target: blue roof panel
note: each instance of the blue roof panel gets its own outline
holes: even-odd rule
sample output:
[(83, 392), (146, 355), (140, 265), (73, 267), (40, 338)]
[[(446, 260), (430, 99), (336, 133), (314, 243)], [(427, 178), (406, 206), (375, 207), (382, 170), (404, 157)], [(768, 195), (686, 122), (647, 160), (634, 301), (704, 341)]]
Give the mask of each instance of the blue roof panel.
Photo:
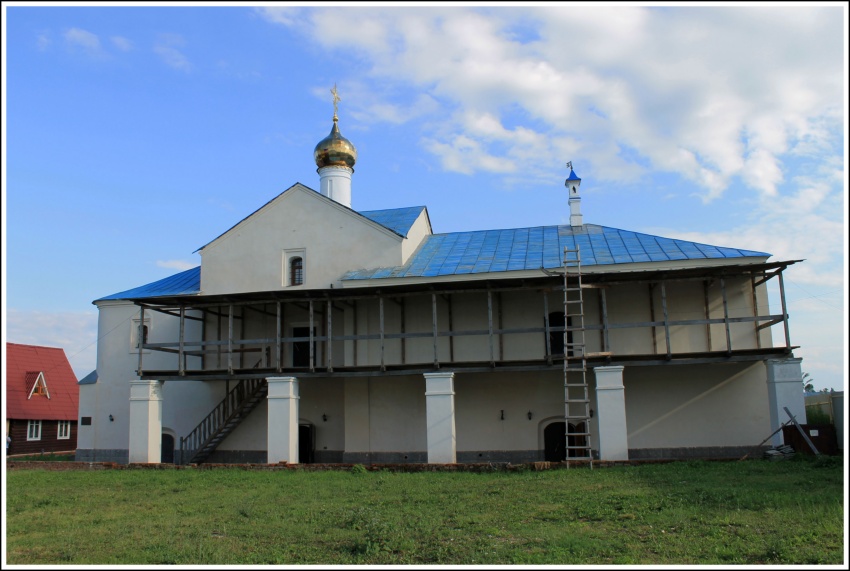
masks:
[(586, 224), (580, 227), (556, 226), (437, 234), (428, 236), (418, 250), (405, 265), (392, 268), (389, 274), (381, 270), (355, 270), (344, 274), (343, 280), (375, 279), (381, 277), (432, 277), (561, 267), (563, 248), (580, 249), (582, 266), (685, 260), (754, 257), (770, 257), (768, 253), (715, 246), (627, 231), (596, 225)]
[(425, 210), (425, 206), (415, 206), (402, 208), (367, 211), (361, 211), (358, 213), (369, 219), (396, 232), (402, 236), (406, 237), (410, 229), (423, 210)]
[(188, 295), (200, 293), (200, 266), (142, 286), (101, 298), (95, 301), (134, 299), (178, 295)]

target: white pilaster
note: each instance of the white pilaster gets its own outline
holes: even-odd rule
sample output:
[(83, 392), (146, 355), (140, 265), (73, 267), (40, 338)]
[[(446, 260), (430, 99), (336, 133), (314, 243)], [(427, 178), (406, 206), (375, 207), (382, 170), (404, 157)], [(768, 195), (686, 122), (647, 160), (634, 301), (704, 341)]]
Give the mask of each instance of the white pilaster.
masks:
[(625, 404), (623, 377), (624, 366), (594, 367), (596, 385), (599, 453), (599, 459), (603, 461), (617, 461), (628, 460), (628, 443)]
[(451, 464), (456, 463), (456, 441), (453, 380), (454, 376), (453, 372), (424, 373), (426, 384), (426, 394), (427, 451), (429, 464)]
[(298, 444), (299, 414), (299, 404), (298, 381), (296, 377), (271, 377), (266, 379), (268, 383), (267, 462), (271, 464), (286, 462), (290, 464), (297, 464), (299, 452)]
[(570, 215), (570, 226), (583, 226), (583, 218), (580, 209), (581, 197), (572, 197), (572, 195), (569, 199)]
[[(806, 415), (803, 382), (802, 384), (801, 358), (766, 360), (769, 406), (771, 431), (775, 431), (785, 422), (790, 420), (783, 407), (787, 407), (801, 425), (806, 423)], [(772, 436), (772, 445), (777, 446), (783, 444), (782, 431)]]
[(157, 380), (130, 380), (129, 440), (129, 463), (161, 463), (162, 407), (162, 382)]
[(353, 169), (343, 166), (332, 165), (320, 168), (318, 172), (320, 176), (320, 193), (325, 196), (347, 207), (351, 208), (351, 184)]

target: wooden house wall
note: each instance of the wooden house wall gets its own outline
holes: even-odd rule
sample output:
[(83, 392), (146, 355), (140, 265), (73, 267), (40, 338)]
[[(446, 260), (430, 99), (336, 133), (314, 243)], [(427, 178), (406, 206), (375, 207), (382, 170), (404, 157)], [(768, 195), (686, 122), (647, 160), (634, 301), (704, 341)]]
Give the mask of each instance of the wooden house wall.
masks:
[(8, 453), (12, 455), (23, 454), (39, 454), (43, 451), (50, 452), (75, 451), (77, 446), (77, 421), (71, 421), (71, 431), (69, 439), (58, 440), (58, 420), (42, 420), (41, 440), (27, 442), (28, 420), (10, 419), (9, 433), (12, 439)]

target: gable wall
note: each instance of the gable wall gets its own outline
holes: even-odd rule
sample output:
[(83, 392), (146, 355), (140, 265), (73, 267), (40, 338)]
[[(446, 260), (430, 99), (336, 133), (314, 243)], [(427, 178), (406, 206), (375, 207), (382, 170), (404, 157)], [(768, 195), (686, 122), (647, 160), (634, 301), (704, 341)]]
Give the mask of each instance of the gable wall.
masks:
[[(339, 287), (338, 279), (345, 272), (352, 269), (400, 265), (402, 261), (402, 238), (331, 202), (311, 190), (296, 186), (204, 248), (202, 252), (201, 289), (206, 294), (235, 293), (257, 291), (273, 291), (294, 287), (300, 289), (325, 289), (334, 284)], [(300, 286), (284, 286), (284, 250), (305, 249), (305, 283)]]

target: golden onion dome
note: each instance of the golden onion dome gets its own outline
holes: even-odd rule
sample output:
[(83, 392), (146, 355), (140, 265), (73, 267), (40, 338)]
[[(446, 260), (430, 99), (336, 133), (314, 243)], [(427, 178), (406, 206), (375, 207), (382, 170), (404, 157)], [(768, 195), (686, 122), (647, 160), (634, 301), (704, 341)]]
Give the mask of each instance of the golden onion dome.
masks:
[(337, 123), (338, 119), (335, 113), (333, 120), (334, 122), (330, 134), (316, 145), (314, 152), (314, 159), (316, 164), (319, 169), (329, 166), (342, 166), (354, 169), (353, 168), (357, 158), (357, 154), (356, 149), (352, 143), (340, 134)]

